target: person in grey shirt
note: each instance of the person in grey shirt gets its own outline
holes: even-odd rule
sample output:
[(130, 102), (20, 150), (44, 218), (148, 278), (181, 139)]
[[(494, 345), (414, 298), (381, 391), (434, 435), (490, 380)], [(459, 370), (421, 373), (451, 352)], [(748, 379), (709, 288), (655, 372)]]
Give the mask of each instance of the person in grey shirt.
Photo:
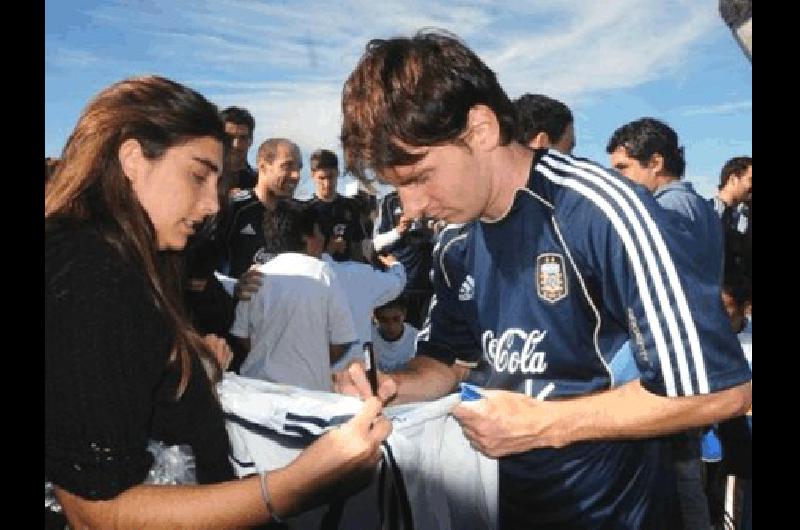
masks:
[[(697, 250), (698, 264), (718, 264), (718, 267), (705, 267), (706, 273), (715, 275), (716, 284), (721, 286), (723, 269), (723, 241), (721, 225), (711, 203), (698, 194), (690, 183), (682, 179), (685, 168), (684, 150), (678, 143), (677, 133), (666, 124), (653, 118), (642, 118), (621, 126), (615, 131), (608, 142), (606, 150), (610, 155), (610, 165), (627, 178), (647, 188), (662, 207), (678, 216), (680, 225), (686, 230), (697, 234), (698, 240), (707, 243)], [(711, 527), (707, 498), (704, 491), (701, 452), (701, 430), (692, 430), (673, 436), (673, 458), (684, 529)]]
[(332, 391), (331, 365), (343, 355), (349, 344), (358, 339), (353, 323), (346, 296), (335, 274), (328, 264), (320, 259), (325, 241), (320, 229), (316, 211), (308, 205), (287, 199), (279, 199), (273, 212), (264, 218), (263, 226), (267, 251), (275, 256), (258, 268), (263, 274), (263, 284), (250, 300), (238, 302), (230, 334), (239, 338), (243, 349), (249, 352), (241, 366), (240, 375), (320, 391)]
[(706, 245), (697, 252), (703, 252), (702, 263), (720, 263), (719, 268), (711, 271), (716, 274), (720, 285), (722, 280), (723, 240), (719, 219), (710, 203), (696, 192), (691, 183), (683, 179), (685, 167), (683, 147), (678, 145), (678, 137), (675, 131), (666, 124), (653, 118), (642, 118), (619, 127), (613, 134), (605, 149), (610, 155), (611, 166), (627, 178), (647, 188), (662, 207), (676, 214), (687, 231), (694, 232)]

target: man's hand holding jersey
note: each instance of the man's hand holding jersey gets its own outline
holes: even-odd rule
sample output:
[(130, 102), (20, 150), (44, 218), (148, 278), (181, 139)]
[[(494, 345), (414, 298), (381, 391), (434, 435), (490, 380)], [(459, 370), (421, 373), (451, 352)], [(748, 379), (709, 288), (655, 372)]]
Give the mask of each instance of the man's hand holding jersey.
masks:
[(476, 449), (487, 456), (494, 458), (527, 451), (534, 448), (551, 447), (561, 447), (569, 443), (568, 426), (558, 422), (557, 406), (555, 402), (540, 401), (521, 393), (508, 391), (481, 389), (482, 398), (474, 401), (463, 402), (454, 408), (452, 413), (461, 426), (466, 437)]

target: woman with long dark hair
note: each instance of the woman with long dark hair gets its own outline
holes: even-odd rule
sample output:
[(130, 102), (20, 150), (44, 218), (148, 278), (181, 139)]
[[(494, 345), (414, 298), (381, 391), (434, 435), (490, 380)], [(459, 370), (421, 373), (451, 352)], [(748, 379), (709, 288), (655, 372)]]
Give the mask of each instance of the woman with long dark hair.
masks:
[[(217, 187), (223, 164), (226, 135), (216, 107), (198, 93), (172, 81), (154, 76), (123, 80), (102, 91), (89, 104), (69, 138), (45, 197), (45, 385), (45, 479), (54, 485), (56, 496), (73, 528), (222, 528), (255, 525), (297, 512), (321, 501), (328, 491), (373, 468), (380, 455), (380, 443), (391, 431), (378, 399), (369, 396), (361, 412), (348, 423), (320, 438), (287, 467), (236, 481), (228, 459), (228, 442), (221, 409), (211, 388), (220, 375), (219, 344), (202, 338), (193, 330), (180, 301), (178, 258), (188, 239), (204, 219), (218, 210)], [(198, 485), (142, 485), (153, 460), (146, 447), (150, 440), (192, 447)], [(365, 381), (364, 396), (371, 395)]]

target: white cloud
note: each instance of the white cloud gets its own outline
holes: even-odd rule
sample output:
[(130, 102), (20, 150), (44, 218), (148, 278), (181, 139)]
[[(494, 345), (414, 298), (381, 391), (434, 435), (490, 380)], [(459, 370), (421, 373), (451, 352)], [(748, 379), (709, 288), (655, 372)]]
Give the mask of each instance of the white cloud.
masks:
[[(253, 146), (250, 153), (251, 164), (253, 163), (258, 146), (266, 139), (272, 137), (284, 137), (295, 141), (301, 149), (304, 164), (302, 181), (298, 193), (302, 195), (309, 195), (312, 190), (308, 175), (308, 158), (312, 151), (318, 148), (326, 148), (341, 153), (338, 136), (341, 125), (340, 99), (341, 83), (337, 81), (316, 82), (285, 82), (265, 83), (248, 91), (222, 92), (207, 90), (205, 94), (221, 108), (231, 105), (243, 106), (253, 114), (256, 121), (256, 127)], [(345, 183), (345, 179), (340, 179), (340, 190)], [(203, 82), (192, 84), (200, 89)]]
[(693, 43), (718, 22), (715, 10), (699, 2), (643, 2), (635, 0), (624, 0), (613, 2), (576, 2), (565, 5), (568, 16), (559, 24), (547, 26), (532, 34), (512, 37), (487, 55), (487, 61), (496, 71), (510, 95), (531, 92), (545, 93), (568, 100), (574, 100), (599, 91), (636, 86), (674, 71), (687, 57)]
[(263, 4), (230, 0), (220, 3), (218, 11), (207, 7), (192, 17), (218, 32), (213, 37), (196, 35), (191, 46), (207, 61), (241, 69), (261, 65), (251, 79), (269, 78), (272, 70), (280, 70), (293, 81), (248, 81), (227, 86), (210, 80), (211, 97), (221, 104), (237, 104), (250, 108), (258, 120), (257, 138), (281, 134), (295, 138), (305, 152), (320, 146), (339, 147), (340, 97), (341, 85), (370, 38), (408, 34), (423, 26), (445, 27), (462, 37), (495, 71), (511, 96), (530, 91), (552, 94), (571, 103), (599, 91), (637, 85), (671, 72), (688, 56), (692, 43), (719, 21), (715, 7), (685, 0), (650, 2), (623, 0), (611, 2), (543, 1), (521, 6), (499, 6), (491, 2), (374, 2), (344, 1), (331, 10), (329, 3), (313, 2)]
[(752, 111), (752, 100), (746, 101), (732, 102), (703, 106), (693, 106), (682, 108), (681, 113), (685, 116), (703, 115), (714, 114), (735, 114), (735, 113)]
[(506, 5), (474, 0), (384, 2), (345, 0), (334, 5), (327, 1), (309, 0), (286, 3), (231, 0), (198, 2), (176, 1), (141, 10), (130, 4), (105, 6), (94, 13), (95, 18), (131, 31), (148, 33), (153, 41), (146, 52), (154, 55), (186, 58), (187, 63), (227, 71), (249, 69), (251, 78), (305, 75), (345, 78), (370, 38), (406, 34), (425, 26), (443, 27), (456, 33), (478, 52), (497, 73), (510, 95), (528, 91), (543, 92), (570, 100), (595, 91), (638, 85), (673, 70), (688, 54), (691, 44), (720, 21), (716, 6), (690, 0), (618, 0), (599, 2), (579, 0), (539, 0), (529, 5)]
[(84, 50), (73, 49), (62, 47), (47, 50), (45, 58), (48, 63), (55, 67), (66, 70), (85, 68), (96, 64), (99, 60), (98, 56), (91, 52)]
[[(154, 65), (154, 69), (168, 72), (203, 92), (221, 106), (235, 104), (251, 109), (257, 120), (255, 144), (269, 136), (287, 136), (297, 141), (306, 155), (318, 146), (339, 149), (340, 99), (342, 84), (360, 56), (368, 40), (409, 34), (422, 27), (441, 27), (456, 33), (489, 64), (512, 98), (524, 92), (547, 93), (571, 104), (604, 90), (636, 86), (672, 72), (688, 58), (692, 44), (719, 21), (716, 3), (691, 0), (543, 0), (503, 4), (488, 0), (408, 0), (404, 2), (363, 0), (307, 0), (287, 2), (236, 0), (174, 0), (170, 2), (108, 2), (90, 12), (95, 26), (114, 29), (143, 45), (119, 60)], [(92, 59), (91, 53), (83, 51), (86, 62)], [(72, 60), (80, 60), (80, 52), (75, 52)]]

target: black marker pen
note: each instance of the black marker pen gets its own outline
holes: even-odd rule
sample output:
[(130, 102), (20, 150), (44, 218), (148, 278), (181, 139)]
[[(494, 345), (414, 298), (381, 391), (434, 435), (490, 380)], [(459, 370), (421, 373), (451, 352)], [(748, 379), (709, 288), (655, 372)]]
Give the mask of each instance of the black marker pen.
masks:
[(373, 352), (372, 342), (366, 341), (363, 345), (363, 349), (365, 364), (365, 371), (368, 378), (373, 395), (377, 396), (378, 387), (377, 368), (375, 361), (374, 350)]

